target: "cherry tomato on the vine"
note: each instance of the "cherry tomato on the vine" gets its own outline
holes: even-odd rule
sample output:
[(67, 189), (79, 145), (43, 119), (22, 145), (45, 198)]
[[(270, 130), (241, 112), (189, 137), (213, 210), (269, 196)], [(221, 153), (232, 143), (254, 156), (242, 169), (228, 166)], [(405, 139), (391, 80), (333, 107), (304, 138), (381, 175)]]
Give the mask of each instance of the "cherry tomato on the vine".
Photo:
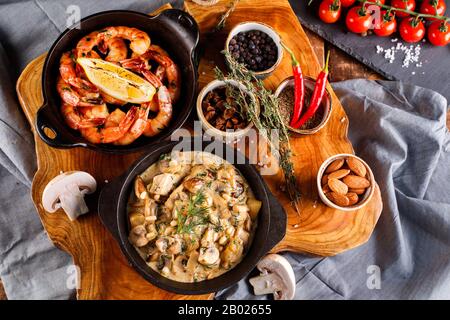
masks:
[(413, 18), (415, 17), (411, 17), (409, 18), (403, 19), (399, 26), (399, 32), (402, 39), (407, 42), (412, 43), (418, 42), (422, 40), (424, 38), (425, 32), (425, 27), (421, 19)]
[(382, 10), (381, 13), (381, 21), (375, 24), (374, 31), (374, 32), (377, 36), (381, 36), (383, 37), (392, 35), (396, 30), (397, 26), (397, 21), (396, 23), (395, 15), (391, 12), (388, 13), (386, 10)]
[(366, 9), (361, 6), (357, 6), (350, 9), (347, 14), (346, 19), (346, 25), (349, 31), (356, 33), (366, 33), (372, 25), (372, 17)]
[(321, 20), (326, 23), (333, 23), (337, 22), (340, 17), (341, 13), (341, 5), (340, 0), (323, 0), (320, 5), (318, 13)]
[[(414, 10), (416, 6), (415, 0), (392, 0), (391, 5), (396, 8), (409, 10), (410, 11), (414, 11)], [(410, 16), (409, 15), (409, 14), (404, 12), (396, 11), (396, 16), (401, 18)]]
[(450, 43), (450, 25), (448, 22), (442, 21), (435, 21), (429, 26), (428, 31), (428, 39), (433, 45), (438, 46), (444, 46)]
[[(420, 13), (434, 15), (443, 16), (446, 10), (446, 4), (444, 0), (424, 0), (420, 8)], [(432, 21), (436, 20), (438, 19), (432, 18), (426, 18), (427, 20)]]
[(349, 7), (353, 5), (356, 1), (357, 0), (341, 0), (341, 3), (342, 7)]

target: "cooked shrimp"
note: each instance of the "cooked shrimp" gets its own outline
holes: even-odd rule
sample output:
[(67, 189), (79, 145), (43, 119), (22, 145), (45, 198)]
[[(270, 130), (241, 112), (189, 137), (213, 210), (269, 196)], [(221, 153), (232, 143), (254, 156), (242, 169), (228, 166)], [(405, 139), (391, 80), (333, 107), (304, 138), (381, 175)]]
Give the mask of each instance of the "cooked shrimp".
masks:
[(133, 142), (143, 134), (147, 126), (147, 120), (149, 112), (149, 108), (146, 105), (142, 105), (139, 110), (137, 118), (133, 124), (127, 132), (121, 138), (114, 142), (114, 144), (119, 145), (127, 145), (132, 143)]
[(75, 57), (72, 51), (69, 51), (62, 54), (60, 61), (60, 66), (59, 68), (60, 74), (64, 81), (74, 87), (94, 92), (98, 91), (96, 87), (90, 82), (79, 77), (77, 71)]
[(172, 117), (172, 105), (170, 95), (167, 88), (165, 86), (161, 86), (158, 90), (157, 98), (159, 110), (155, 118), (147, 120), (147, 124), (144, 131), (144, 135), (149, 137), (154, 136), (161, 132), (169, 123)]
[(167, 78), (168, 84), (168, 89), (172, 99), (173, 103), (177, 103), (180, 93), (180, 87), (181, 81), (180, 76), (180, 72), (178, 67), (169, 56), (166, 51), (159, 47), (160, 46), (153, 45), (148, 52), (149, 58), (156, 61), (165, 68), (165, 73)]
[[(161, 82), (161, 78), (151, 73), (150, 68), (149, 60), (154, 60), (160, 65), (164, 67), (165, 75), (167, 79), (167, 85), (172, 102), (175, 103), (178, 101), (180, 93), (180, 72), (178, 67), (160, 47), (152, 45), (149, 50), (142, 55), (134, 58), (124, 60), (120, 62), (122, 67), (142, 73), (150, 83), (153, 79), (152, 74)], [(151, 78), (147, 78), (150, 74)]]
[(98, 35), (99, 35), (99, 31), (94, 31), (82, 38), (77, 44), (76, 49), (77, 57), (97, 58), (101, 58), (100, 57), (98, 53), (94, 51), (94, 47), (98, 47), (101, 40)]
[(160, 65), (156, 68), (155, 73), (155, 75), (161, 82), (165, 80), (166, 71), (164, 66)]
[(109, 111), (107, 105), (103, 103), (103, 104), (98, 105), (90, 107), (78, 107), (79, 112), (86, 118), (101, 118), (106, 119), (110, 116)]
[(107, 40), (113, 38), (122, 38), (130, 41), (130, 48), (134, 53), (139, 54), (143, 54), (147, 51), (150, 46), (151, 42), (150, 38), (147, 33), (138, 29), (130, 27), (122, 26), (114, 26), (112, 27), (108, 27), (98, 33), (98, 39)]
[(110, 104), (122, 106), (126, 104), (128, 102), (120, 100), (113, 97), (103, 92), (100, 92), (100, 94), (104, 102)]
[(83, 97), (67, 83), (63, 80), (61, 76), (58, 76), (57, 83), (57, 91), (63, 101), (73, 106), (85, 107), (89, 107), (99, 105), (101, 101), (97, 98), (93, 98), (88, 96)]
[(75, 130), (86, 128), (96, 127), (103, 124), (105, 122), (105, 118), (84, 118), (82, 114), (78, 109), (78, 108), (74, 106), (67, 103), (63, 103), (61, 109), (62, 114), (66, 122), (69, 127)]
[(102, 143), (111, 143), (121, 138), (130, 128), (133, 124), (136, 118), (137, 112), (137, 107), (132, 107), (123, 118), (120, 122), (116, 123), (112, 121), (110, 123), (110, 118), (115, 116), (114, 112), (107, 118), (105, 124), (108, 123), (108, 126), (81, 128), (80, 131), (83, 137), (90, 142), (95, 144)]
[(107, 54), (105, 58), (106, 61), (113, 62), (118, 62), (122, 60), (127, 58), (128, 50), (124, 40), (120, 38), (113, 38), (106, 40), (101, 42), (101, 43), (98, 47), (99, 51), (104, 54)]
[[(149, 70), (149, 66), (147, 62), (142, 59), (138, 58), (130, 59), (121, 61), (122, 67), (126, 68), (139, 73), (143, 75), (146, 79), (148, 81), (156, 88), (158, 88), (163, 85), (161, 79), (155, 74)], [(152, 112), (156, 112), (159, 110), (156, 97), (155, 95), (152, 100), (149, 102), (148, 106)]]

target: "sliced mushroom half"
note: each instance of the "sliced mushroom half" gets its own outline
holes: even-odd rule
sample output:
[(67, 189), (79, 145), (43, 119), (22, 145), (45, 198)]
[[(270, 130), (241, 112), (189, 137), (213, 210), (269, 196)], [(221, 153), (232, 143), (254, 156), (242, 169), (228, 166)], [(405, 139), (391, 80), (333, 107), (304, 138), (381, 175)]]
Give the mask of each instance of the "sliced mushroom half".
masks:
[(273, 294), (275, 300), (292, 300), (295, 294), (295, 276), (292, 268), (289, 262), (283, 257), (277, 254), (269, 254), (260, 261), (257, 265), (258, 270), (261, 272), (260, 276), (252, 278), (248, 282), (253, 286), (255, 295)]
[(50, 181), (44, 189), (42, 197), (42, 205), (47, 212), (52, 213), (61, 208), (65, 211), (70, 220), (73, 221), (83, 214), (87, 213), (89, 210), (85, 202), (84, 197), (87, 194), (95, 192), (97, 185), (95, 179), (88, 173), (80, 171), (71, 171), (59, 175)]

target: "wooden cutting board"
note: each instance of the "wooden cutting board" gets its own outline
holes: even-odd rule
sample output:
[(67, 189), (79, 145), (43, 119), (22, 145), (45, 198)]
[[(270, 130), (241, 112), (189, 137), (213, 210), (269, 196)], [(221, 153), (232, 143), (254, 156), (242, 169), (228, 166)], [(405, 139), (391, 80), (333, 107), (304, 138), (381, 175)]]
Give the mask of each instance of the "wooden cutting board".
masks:
[[(41, 195), (48, 182), (62, 171), (79, 170), (88, 172), (96, 178), (100, 188), (106, 183), (123, 173), (141, 154), (117, 155), (107, 155), (80, 148), (62, 150), (51, 148), (41, 141), (34, 130), (35, 114), (43, 102), (41, 86), (41, 77), (45, 53), (28, 64), (17, 83), (17, 91), (20, 103), (31, 125), (35, 138), (38, 167), (32, 186), (32, 197), (44, 227), (55, 245), (72, 255), (75, 264), (80, 270), (80, 287), (77, 291), (78, 299), (208, 299), (214, 295), (187, 296), (174, 294), (160, 289), (147, 282), (134, 271), (123, 256), (118, 245), (101, 223), (95, 211), (83, 216), (75, 222), (70, 222), (62, 211), (52, 214), (45, 213), (41, 204)], [(347, 138), (348, 123), (344, 110), (329, 86), (333, 101), (333, 113), (326, 127), (319, 134), (292, 139), (291, 143), (295, 151), (294, 161), (303, 196), (301, 217), (289, 206), (289, 201), (279, 187), (282, 183), (281, 174), (264, 178), (285, 209), (288, 215), (287, 235), (272, 251), (277, 252), (285, 250), (310, 253), (323, 256), (334, 255), (362, 244), (369, 238), (381, 213), (382, 203), (378, 186), (372, 201), (363, 209), (348, 214), (328, 208), (320, 202), (315, 185), (315, 177), (321, 163), (329, 156), (339, 153), (352, 153), (353, 149)], [(314, 77), (320, 72), (320, 66), (307, 37), (295, 16), (287, 0), (241, 0), (227, 21), (226, 27), (213, 38), (203, 38), (202, 45), (206, 48), (199, 67), (199, 90), (214, 77), (213, 69), (216, 64), (223, 67), (223, 58), (220, 53), (227, 34), (233, 25), (250, 19), (271, 25), (297, 54), (305, 74)], [(191, 2), (185, 2), (186, 9), (198, 22), (202, 34), (210, 32), (231, 1), (221, 1), (213, 7), (202, 7)], [(285, 78), (291, 74), (290, 59), (285, 55), (279, 68), (264, 82), (268, 88), (273, 89)], [(96, 196), (88, 199), (89, 208), (96, 210)]]

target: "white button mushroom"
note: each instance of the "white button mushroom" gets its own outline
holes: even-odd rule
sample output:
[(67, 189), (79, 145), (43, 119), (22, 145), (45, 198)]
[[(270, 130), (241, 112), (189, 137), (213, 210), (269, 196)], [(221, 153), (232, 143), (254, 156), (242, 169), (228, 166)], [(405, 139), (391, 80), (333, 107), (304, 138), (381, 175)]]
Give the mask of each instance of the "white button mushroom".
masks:
[(176, 181), (176, 176), (172, 174), (167, 173), (163, 173), (163, 174), (156, 175), (153, 179), (153, 181), (149, 192), (156, 195), (167, 196), (172, 189)]
[(198, 262), (204, 265), (211, 265), (216, 264), (219, 260), (220, 256), (220, 252), (215, 246), (211, 246), (206, 248), (201, 248), (198, 260)]
[(129, 235), (129, 241), (134, 245), (138, 247), (142, 247), (146, 245), (149, 241), (149, 240), (146, 236), (147, 232), (146, 228), (142, 225), (141, 225), (134, 227), (131, 231)]
[(72, 171), (70, 172), (62, 173), (50, 181), (44, 189), (42, 197), (42, 205), (47, 212), (52, 213), (61, 208), (65, 211), (70, 220), (73, 221), (83, 214), (87, 213), (89, 210), (84, 200), (85, 194), (89, 194), (95, 192), (97, 185), (95, 179), (88, 173), (80, 171)]
[(261, 272), (260, 276), (252, 278), (248, 282), (253, 286), (255, 295), (273, 294), (275, 300), (292, 300), (295, 293), (295, 276), (292, 268), (289, 262), (283, 257), (277, 254), (269, 254), (260, 261), (257, 265), (258, 270)]

